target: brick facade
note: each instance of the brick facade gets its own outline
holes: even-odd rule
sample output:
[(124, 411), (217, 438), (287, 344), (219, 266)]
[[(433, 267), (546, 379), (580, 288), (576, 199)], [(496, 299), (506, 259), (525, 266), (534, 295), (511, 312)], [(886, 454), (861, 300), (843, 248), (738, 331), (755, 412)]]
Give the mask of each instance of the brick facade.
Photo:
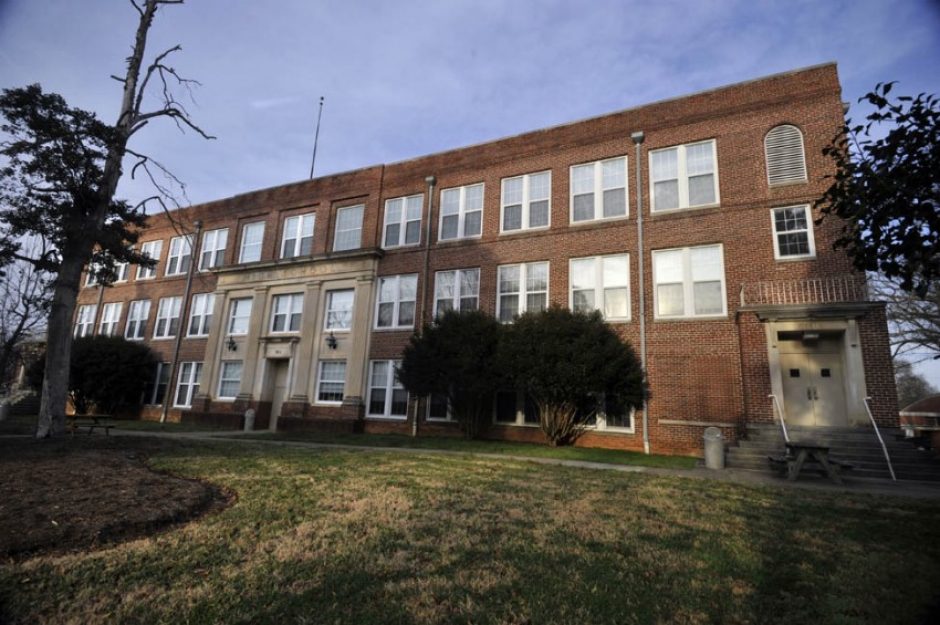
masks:
[[(339, 353), (364, 355), (347, 363), (347, 396), (361, 401), (325, 407), (301, 391), (316, 388), (317, 362), (299, 362), (297, 353), (329, 358), (332, 353), (322, 343), (325, 333), (311, 325), (307, 308), (289, 371), (306, 373), (305, 380), (291, 379), (291, 390), (304, 401), (286, 399), (281, 411), (284, 427), (295, 428), (328, 420), (356, 420), (356, 430), (412, 433), (416, 414), (418, 434), (458, 433), (456, 424), (425, 421), (424, 401), (410, 400), (408, 420), (362, 419), (362, 400), (368, 401), (368, 361), (398, 358), (413, 330), (374, 330), (377, 282), (384, 276), (418, 274), (418, 314), (429, 319), (433, 305), (435, 271), (479, 267), (479, 306), (490, 314), (497, 310), (497, 268), (501, 265), (541, 261), (549, 262), (549, 302), (569, 306), (569, 260), (580, 257), (629, 253), (629, 321), (611, 324), (632, 345), (639, 346), (639, 255), (643, 255), (649, 378), (652, 394), (648, 416), (651, 451), (661, 453), (699, 454), (703, 427), (713, 422), (733, 440), (747, 423), (774, 420), (770, 401), (772, 366), (768, 358), (767, 315), (741, 304), (739, 292), (747, 284), (832, 278), (854, 273), (847, 257), (831, 248), (840, 224), (831, 219), (814, 228), (815, 257), (803, 260), (775, 261), (771, 208), (813, 203), (823, 192), (832, 166), (820, 153), (842, 125), (843, 111), (835, 65), (823, 65), (465, 148), (249, 193), (152, 218), (140, 241), (164, 240), (155, 280), (137, 281), (132, 267), (129, 280), (104, 289), (85, 288), (78, 303), (124, 302), (119, 328), (123, 332), (130, 300), (151, 299), (147, 343), (168, 363), (172, 358), (174, 340), (151, 340), (159, 297), (182, 294), (186, 277), (163, 277), (170, 238), (202, 221), (203, 229), (229, 228), (223, 271), (195, 272), (192, 293), (235, 291), (239, 277), (257, 270), (236, 265), (242, 225), (259, 220), (265, 223), (261, 265), (272, 277), (287, 276), (322, 310), (324, 294), (340, 278), (316, 268), (339, 262), (357, 263), (356, 308), (367, 306), (368, 319), (340, 337)], [(725, 313), (715, 318), (657, 320), (654, 310), (652, 251), (710, 244), (723, 245)], [(708, 207), (651, 213), (650, 150), (714, 140), (720, 202)], [(182, 339), (179, 362), (204, 362), (211, 374), (189, 412), (170, 408), (170, 418), (236, 419), (249, 405), (258, 411), (259, 427), (267, 424), (272, 399), (251, 394), (229, 402), (215, 400), (219, 358), (226, 358), (223, 307), (218, 300), (209, 339)], [(571, 166), (626, 156), (628, 216), (574, 224), (571, 218)], [(876, 418), (884, 425), (897, 424), (895, 392), (883, 308), (866, 304), (844, 318), (856, 325), (864, 367), (864, 381)], [(501, 234), (501, 185), (504, 178), (551, 171), (549, 228)], [(769, 129), (787, 123), (802, 130), (807, 181), (774, 187), (768, 184), (763, 140)], [(439, 242), (442, 190), (479, 183), (484, 185), (481, 237)], [(420, 246), (381, 250), (386, 199), (423, 195)], [(293, 215), (316, 213), (312, 257), (278, 261), (284, 221)], [(332, 252), (337, 209), (364, 204), (360, 254)], [(579, 440), (580, 445), (643, 449), (642, 417), (638, 412), (632, 432), (591, 431)], [(485, 436), (515, 440), (542, 440), (537, 427), (492, 425)], [(644, 132), (640, 158), (644, 246), (638, 246), (636, 148), (630, 133)], [(426, 234), (429, 212), (427, 176), (435, 176), (428, 247)], [(252, 282), (257, 305), (270, 307), (257, 282)], [(143, 407), (144, 417), (159, 415), (161, 407)], [(319, 343), (305, 349), (309, 327)], [(272, 344), (263, 329), (256, 333), (264, 347)], [(807, 320), (826, 311), (817, 306)], [(237, 348), (246, 354), (248, 338)], [(268, 376), (267, 364), (257, 374)]]

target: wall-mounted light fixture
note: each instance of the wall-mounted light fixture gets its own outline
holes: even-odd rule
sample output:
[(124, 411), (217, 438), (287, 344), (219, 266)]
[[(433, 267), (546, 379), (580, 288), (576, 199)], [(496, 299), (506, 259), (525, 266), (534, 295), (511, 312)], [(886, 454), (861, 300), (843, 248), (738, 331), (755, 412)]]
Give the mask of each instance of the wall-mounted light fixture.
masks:
[(338, 342), (332, 330), (331, 330), (330, 334), (326, 337), (326, 343), (329, 349), (334, 350), (338, 347)]
[(232, 352), (237, 351), (237, 345), (233, 338), (229, 335), (226, 345), (227, 349)]

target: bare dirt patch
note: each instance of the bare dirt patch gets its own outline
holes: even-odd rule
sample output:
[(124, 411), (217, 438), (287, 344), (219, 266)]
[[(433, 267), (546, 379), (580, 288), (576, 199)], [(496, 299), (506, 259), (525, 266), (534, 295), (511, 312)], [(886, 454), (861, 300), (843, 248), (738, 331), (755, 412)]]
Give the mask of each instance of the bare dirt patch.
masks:
[(92, 548), (103, 544), (150, 534), (173, 524), (188, 521), (212, 509), (224, 507), (230, 496), (214, 485), (155, 472), (147, 466), (146, 456), (161, 446), (160, 441), (95, 437), (77, 437), (73, 439), (38, 442), (31, 439), (0, 439), (0, 557), (15, 557), (44, 552), (58, 552)]

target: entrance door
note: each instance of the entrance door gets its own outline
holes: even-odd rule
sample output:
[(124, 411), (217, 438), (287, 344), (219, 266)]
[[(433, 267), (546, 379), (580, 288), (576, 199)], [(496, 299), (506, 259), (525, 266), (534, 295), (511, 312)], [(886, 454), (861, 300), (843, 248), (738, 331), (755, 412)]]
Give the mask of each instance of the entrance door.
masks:
[(273, 387), (270, 426), (271, 431), (276, 431), (278, 417), (280, 416), (283, 403), (287, 396), (289, 360), (276, 360), (271, 362), (273, 370), (271, 376)]
[(848, 426), (846, 407), (841, 354), (834, 353), (806, 352), (808, 353), (784, 353), (780, 354), (784, 394), (784, 403), (787, 421), (795, 425), (816, 426)]

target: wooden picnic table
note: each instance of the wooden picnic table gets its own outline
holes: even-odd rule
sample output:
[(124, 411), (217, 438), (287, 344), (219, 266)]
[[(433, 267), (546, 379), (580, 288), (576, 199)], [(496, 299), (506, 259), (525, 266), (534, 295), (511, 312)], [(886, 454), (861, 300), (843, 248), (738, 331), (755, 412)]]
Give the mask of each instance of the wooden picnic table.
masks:
[(109, 435), (109, 431), (116, 426), (112, 422), (112, 418), (108, 415), (68, 415), (68, 428), (73, 436), (76, 431), (81, 428), (87, 427), (89, 436), (96, 429), (104, 429), (106, 436)]
[(852, 465), (833, 458), (829, 455), (830, 447), (814, 442), (806, 441), (794, 442), (786, 442), (787, 452), (787, 468), (788, 480), (795, 481), (803, 468), (807, 460), (814, 461), (821, 466), (830, 480), (837, 484), (842, 484), (841, 471), (845, 469), (851, 469)]

